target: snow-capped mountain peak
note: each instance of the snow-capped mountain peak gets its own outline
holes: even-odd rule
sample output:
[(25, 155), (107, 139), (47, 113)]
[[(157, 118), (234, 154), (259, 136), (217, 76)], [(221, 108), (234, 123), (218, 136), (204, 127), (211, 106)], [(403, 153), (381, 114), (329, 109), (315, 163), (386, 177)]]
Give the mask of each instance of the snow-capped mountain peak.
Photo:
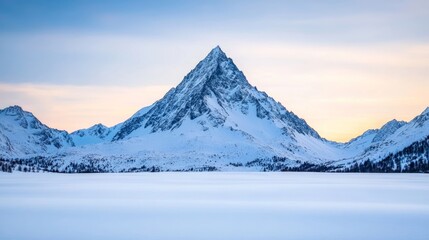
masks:
[(15, 115), (18, 114), (22, 114), (24, 111), (20, 106), (16, 105), (12, 106), (10, 106), (2, 110), (0, 110), (0, 112), (3, 112), (5, 114)]
[(421, 114), (417, 116), (409, 122), (417, 126), (418, 127), (423, 127), (423, 126), (428, 124), (429, 122), (429, 107), (427, 107)]
[(203, 129), (222, 126), (239, 126), (238, 121), (248, 115), (253, 113), (257, 118), (269, 120), (285, 133), (290, 134), (296, 133), (306, 134), (319, 138), (318, 134), (301, 119), (291, 112), (287, 111), (282, 105), (271, 98), (265, 93), (258, 91), (255, 87), (251, 86), (244, 75), (227, 55), (222, 51), (220, 47), (216, 47), (186, 75), (176, 88), (171, 89), (162, 99), (158, 101), (145, 114), (138, 114), (126, 121), (118, 132), (113, 138), (114, 141), (124, 139), (137, 129), (145, 128), (152, 132), (178, 129), (184, 121), (191, 120), (199, 121)]
[(116, 129), (121, 125), (119, 124), (110, 128), (100, 123), (98, 123), (86, 129), (81, 129), (71, 133), (70, 135), (74, 142), (76, 146), (80, 146), (84, 145), (93, 144), (109, 141), (111, 141), (112, 137), (116, 133)]
[(392, 119), (394, 120), (389, 121), (378, 130), (372, 141), (373, 143), (375, 142), (379, 142), (384, 140), (391, 135), (397, 130), (406, 124), (408, 123), (404, 121), (397, 121), (396, 119)]
[(238, 85), (250, 86), (244, 75), (227, 55), (223, 52), (219, 46), (213, 48), (210, 52), (203, 60), (199, 62), (196, 66), (183, 80), (175, 89), (176, 94), (179, 93), (184, 96), (190, 92), (198, 92), (202, 94), (207, 94), (209, 89), (213, 91), (225, 89), (232, 89)]
[(15, 105), (16, 106), (11, 106), (6, 108), (2, 110), (0, 110), (0, 116), (3, 116), (4, 121), (2, 122), (5, 124), (7, 123), (6, 119), (13, 122), (13, 121), (18, 122), (21, 127), (26, 129), (28, 128), (37, 129), (42, 127), (43, 125), (32, 113), (25, 111), (19, 106)]
[(212, 49), (209, 53), (202, 61), (203, 62), (208, 63), (208, 65), (214, 65), (217, 63), (224, 61), (228, 59), (227, 55), (224, 53), (220, 47), (221, 46), (216, 46), (216, 47)]
[(0, 111), (0, 156), (15, 156), (23, 154), (33, 154), (44, 153), (56, 150), (60, 148), (74, 146), (74, 144), (67, 132), (54, 129), (48, 127), (39, 121), (32, 113), (25, 111), (19, 106), (11, 106)]
[(71, 133), (73, 134), (77, 134), (81, 136), (83, 136), (87, 133), (91, 133), (93, 135), (102, 136), (108, 129), (109, 128), (100, 123), (98, 123), (87, 129), (82, 130), (78, 130), (78, 131)]

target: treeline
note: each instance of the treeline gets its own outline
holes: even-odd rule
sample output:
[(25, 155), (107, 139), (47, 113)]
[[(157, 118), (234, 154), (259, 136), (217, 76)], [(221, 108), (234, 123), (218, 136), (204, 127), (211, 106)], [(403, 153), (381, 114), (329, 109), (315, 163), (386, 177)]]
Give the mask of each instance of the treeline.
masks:
[(423, 140), (414, 143), (400, 151), (394, 154), (391, 154), (381, 160), (376, 162), (368, 160), (360, 163), (356, 163), (351, 166), (344, 169), (345, 172), (388, 172), (421, 173), (429, 173), (429, 136)]
[[(293, 161), (285, 157), (279, 157), (275, 156), (271, 158), (258, 158), (252, 161), (247, 162), (247, 163), (243, 165), (246, 167), (261, 167), (262, 172), (263, 171), (281, 171), (286, 167), (291, 164), (298, 164), (301, 162), (299, 161)], [(230, 163), (231, 166), (238, 165), (237, 163)]]
[(13, 170), (13, 168), (12, 164), (9, 163), (2, 159), (0, 159), (0, 171), (5, 172), (9, 172), (10, 174)]
[(73, 162), (66, 166), (61, 172), (66, 173), (101, 173), (110, 172), (100, 167), (93, 161), (90, 162), (85, 164), (83, 163), (73, 163)]
[(287, 166), (281, 169), (281, 171), (285, 172), (289, 171), (300, 172), (340, 172), (338, 169), (340, 168), (336, 166), (332, 166), (325, 164), (314, 164), (306, 162), (302, 163), (301, 165), (289, 167)]
[[(281, 171), (285, 172), (287, 171), (308, 172), (323, 172), (334, 171), (339, 167), (329, 165), (329, 163), (323, 164), (315, 164), (307, 162), (303, 162), (298, 160), (293, 160), (283, 157), (275, 156), (271, 158), (259, 158), (252, 161), (246, 163), (244, 166), (249, 167), (261, 167), (261, 171), (267, 172), (274, 171)], [(232, 163), (228, 164), (233, 166), (238, 164)]]
[[(335, 165), (335, 162), (321, 164), (317, 164), (306, 162), (296, 161), (283, 157), (274, 157), (267, 159), (256, 159), (245, 164), (246, 167), (261, 167), (261, 171), (285, 171), (308, 172), (365, 172), (388, 173), (398, 172), (411, 173), (429, 173), (429, 136), (421, 141), (416, 142), (394, 154), (391, 154), (384, 158), (378, 161), (369, 159), (360, 162), (356, 162), (350, 166), (344, 165)], [(239, 166), (235, 163), (230, 163), (231, 166)]]
[[(418, 159), (417, 161), (413, 161), (408, 163), (403, 166), (400, 165), (400, 161), (395, 160), (391, 159), (386, 159), (379, 162), (374, 162), (367, 160), (361, 163), (356, 163), (349, 167), (345, 168), (342, 172), (368, 172), (391, 173), (429, 173), (429, 160)], [(399, 163), (396, 168), (394, 165), (395, 162)]]
[[(317, 164), (293, 160), (283, 157), (259, 158), (244, 164), (240, 163), (229, 163), (228, 165), (236, 167), (255, 167), (263, 171), (286, 171), (309, 172), (378, 172), (383, 173), (400, 172), (419, 173), (429, 173), (429, 136), (423, 140), (415, 143), (394, 154), (389, 155), (383, 159), (377, 161), (368, 159), (364, 161), (357, 161), (350, 165), (337, 165), (333, 162), (321, 164)], [(110, 161), (102, 158), (94, 158), (90, 157), (82, 159), (80, 163), (68, 163), (65, 167), (63, 159), (44, 157), (39, 156), (26, 159), (6, 159), (0, 158), (0, 171), (7, 172), (19, 171), (26, 172), (36, 172), (40, 171), (70, 173), (91, 173), (112, 172), (112, 166), (110, 166)], [(152, 172), (167, 171), (155, 166), (148, 167), (143, 165), (140, 167), (136, 167), (122, 170), (119, 172)], [(176, 170), (174, 171), (219, 171), (215, 166), (203, 166), (199, 167)]]
[(148, 167), (144, 165), (143, 166), (136, 168), (138, 167), (135, 167), (127, 169), (120, 170), (121, 173), (132, 172), (161, 172), (161, 169), (159, 167), (151, 166), (153, 167)]
[(10, 172), (10, 173), (14, 171), (27, 172), (36, 172), (40, 171), (39, 167), (38, 167), (34, 165), (27, 165), (24, 160), (18, 159), (14, 159), (8, 160), (1, 158), (0, 159), (0, 171), (5, 172)]
[(102, 172), (102, 168), (96, 168), (94, 162), (90, 162), (93, 164), (88, 165), (71, 163), (63, 169), (61, 167), (61, 163), (59, 159), (55, 159), (38, 156), (34, 157), (25, 159), (6, 159), (0, 158), (0, 170), (4, 172), (11, 172), (15, 171), (26, 172), (53, 172), (70, 173), (77, 172), (75, 173), (92, 172)]

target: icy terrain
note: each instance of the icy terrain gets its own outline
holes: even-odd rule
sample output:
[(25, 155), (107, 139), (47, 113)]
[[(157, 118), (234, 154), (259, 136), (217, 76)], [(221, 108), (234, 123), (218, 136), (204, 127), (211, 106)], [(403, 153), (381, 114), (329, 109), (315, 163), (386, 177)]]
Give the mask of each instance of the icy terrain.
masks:
[(367, 239), (412, 240), (426, 239), (429, 219), (429, 176), (421, 174), (341, 174), (319, 173), (142, 173), (120, 174), (64, 174), (0, 173), (0, 240), (30, 239), (34, 240), (65, 239), (199, 239), (344, 239)]

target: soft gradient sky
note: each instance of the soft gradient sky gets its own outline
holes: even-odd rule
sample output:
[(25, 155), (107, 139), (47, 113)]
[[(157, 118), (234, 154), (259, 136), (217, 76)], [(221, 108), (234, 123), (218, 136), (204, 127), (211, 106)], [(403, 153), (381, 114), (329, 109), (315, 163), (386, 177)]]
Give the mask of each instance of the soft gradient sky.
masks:
[(331, 140), (346, 141), (370, 128), (377, 128), (391, 119), (409, 120), (424, 110), (429, 103), (429, 0), (406, 1), (364, 1), (252, 1), (248, 0), (226, 1), (24, 1), (0, 0), (0, 108), (18, 104), (32, 113), (49, 126), (70, 131), (88, 127), (99, 122), (109, 126), (123, 121), (141, 108), (161, 98), (168, 89), (177, 85), (187, 73), (216, 45), (220, 46), (245, 74), (251, 84), (266, 92), (305, 120), (323, 136)]

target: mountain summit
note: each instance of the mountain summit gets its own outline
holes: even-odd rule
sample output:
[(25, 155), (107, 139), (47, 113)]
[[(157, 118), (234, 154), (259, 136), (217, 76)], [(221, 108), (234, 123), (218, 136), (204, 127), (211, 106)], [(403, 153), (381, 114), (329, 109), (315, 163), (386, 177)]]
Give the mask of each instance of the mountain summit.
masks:
[(24, 155), (36, 154), (54, 152), (63, 147), (75, 146), (69, 135), (66, 131), (62, 131), (50, 128), (39, 121), (32, 113), (25, 111), (20, 106), (11, 106), (0, 111), (0, 157), (4, 156), (9, 157), (18, 157)]
[(149, 128), (151, 132), (173, 130), (181, 126), (184, 121), (189, 120), (202, 120), (198, 118), (203, 116), (207, 118), (200, 122), (205, 128), (223, 126), (228, 121), (234, 121), (234, 116), (245, 115), (256, 115), (258, 118), (271, 120), (275, 124), (289, 134), (296, 132), (313, 136), (319, 138), (317, 132), (310, 127), (304, 120), (299, 118), (294, 114), (286, 110), (280, 103), (276, 102), (265, 93), (259, 91), (250, 85), (245, 76), (237, 67), (231, 59), (217, 46), (201, 61), (197, 65), (182, 81), (177, 87), (170, 90), (161, 100), (157, 101), (147, 113), (131, 119), (127, 120), (119, 131), (112, 140), (118, 140), (123, 139), (139, 128)]

